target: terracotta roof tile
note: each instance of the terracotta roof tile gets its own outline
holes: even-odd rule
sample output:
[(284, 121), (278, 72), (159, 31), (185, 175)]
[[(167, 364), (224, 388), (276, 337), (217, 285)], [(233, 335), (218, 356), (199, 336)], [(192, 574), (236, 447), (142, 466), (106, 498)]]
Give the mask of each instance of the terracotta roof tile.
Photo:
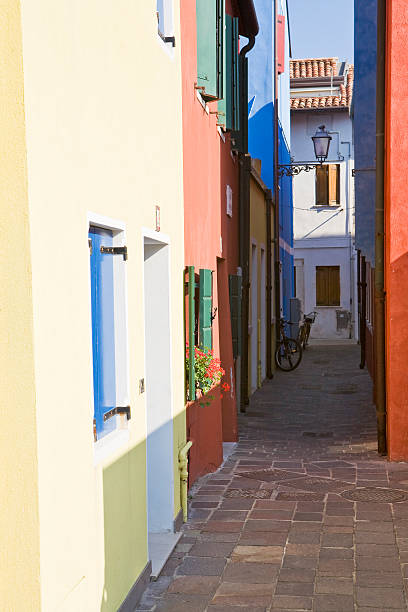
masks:
[[(292, 94), (291, 101), (291, 109), (295, 110), (298, 109), (342, 107), (347, 108), (351, 105), (353, 93), (354, 71), (354, 66), (347, 63), (345, 74), (344, 83), (334, 86), (331, 95), (309, 96), (305, 96), (299, 97)], [(290, 79), (305, 78), (305, 79), (312, 78), (338, 76), (338, 58), (310, 58), (306, 59), (290, 60)], [(314, 87), (312, 81), (309, 87)], [(306, 82), (305, 89), (309, 88)]]
[(337, 66), (338, 58), (311, 58), (307, 59), (290, 60), (290, 78), (315, 78), (321, 76), (337, 76)]

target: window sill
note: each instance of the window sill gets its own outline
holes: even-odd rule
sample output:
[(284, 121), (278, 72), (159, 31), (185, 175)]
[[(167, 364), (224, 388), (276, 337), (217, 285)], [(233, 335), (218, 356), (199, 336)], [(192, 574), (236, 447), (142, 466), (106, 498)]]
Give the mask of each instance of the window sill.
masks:
[(311, 210), (331, 210), (333, 209), (340, 210), (338, 209), (343, 210), (341, 206), (341, 204), (331, 205), (327, 204), (323, 204), (319, 205), (315, 204), (316, 205), (311, 206)]
[(96, 442), (94, 444), (94, 466), (96, 467), (115, 452), (128, 443), (130, 438), (130, 433), (128, 429), (117, 429), (105, 436)]
[(315, 305), (314, 309), (315, 308), (326, 309), (340, 309), (344, 310), (346, 309), (341, 307), (343, 306), (339, 305)]

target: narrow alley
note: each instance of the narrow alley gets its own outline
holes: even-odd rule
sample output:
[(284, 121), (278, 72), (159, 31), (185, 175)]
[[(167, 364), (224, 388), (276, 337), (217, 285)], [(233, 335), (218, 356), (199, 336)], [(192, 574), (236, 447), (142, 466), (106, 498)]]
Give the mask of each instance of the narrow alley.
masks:
[(367, 372), (359, 369), (359, 348), (355, 344), (331, 346), (314, 345), (308, 348), (298, 369), (290, 373), (279, 372), (253, 396), (247, 413), (240, 416), (240, 440), (219, 471), (202, 478), (193, 489), (188, 523), (184, 526), (183, 535), (158, 580), (151, 583), (137, 609), (154, 611), (263, 612), (271, 610), (358, 611), (407, 609), (404, 584), (408, 575), (408, 503), (408, 464), (388, 462), (377, 455), (375, 411), (372, 404), (370, 379)]

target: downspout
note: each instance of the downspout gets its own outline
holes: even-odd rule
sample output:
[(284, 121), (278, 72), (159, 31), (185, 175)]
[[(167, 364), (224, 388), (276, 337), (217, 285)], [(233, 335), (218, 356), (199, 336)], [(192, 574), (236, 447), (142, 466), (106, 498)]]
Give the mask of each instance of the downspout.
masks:
[(384, 279), (384, 225), (384, 170), (385, 156), (384, 152), (385, 138), (385, 57), (386, 23), (386, 4), (385, 0), (379, 0), (377, 8), (377, 77), (376, 100), (376, 197), (375, 220), (375, 244), (374, 303), (375, 313), (374, 324), (375, 368), (375, 388), (378, 440), (378, 452), (382, 455), (387, 454), (386, 421), (386, 383), (385, 360), (385, 302)]
[(278, 174), (279, 154), (279, 123), (278, 100), (278, 78), (277, 61), (278, 53), (277, 30), (277, 0), (274, 0), (274, 185), (275, 211), (275, 280), (275, 319), (276, 323), (275, 328), (276, 336), (276, 340), (279, 341), (280, 329), (278, 322), (281, 313), (280, 268), (280, 219), (279, 196), (279, 178)]
[(272, 237), (271, 226), (273, 199), (271, 190), (268, 189), (265, 194), (266, 214), (266, 374), (269, 379), (273, 378), (272, 367), (272, 293), (273, 289), (272, 284)]
[(250, 35), (248, 42), (240, 51), (240, 110), (241, 150), (239, 154), (239, 166), (240, 170), (239, 183), (240, 190), (239, 199), (239, 250), (240, 266), (242, 270), (242, 298), (241, 321), (241, 384), (240, 407), (241, 412), (246, 412), (246, 407), (249, 402), (248, 377), (248, 328), (249, 306), (249, 252), (250, 230), (250, 183), (251, 159), (248, 153), (248, 60), (246, 55), (253, 47), (255, 43), (255, 35)]
[(180, 475), (181, 503), (183, 518), (183, 522), (186, 522), (188, 517), (187, 506), (188, 482), (188, 457), (187, 455), (192, 445), (192, 441), (188, 441), (184, 447), (179, 451), (179, 459), (178, 457)]
[(366, 263), (365, 256), (361, 256), (361, 271), (360, 276), (361, 280), (360, 285), (361, 302), (360, 311), (360, 342), (361, 354), (360, 369), (363, 369), (365, 367), (366, 359), (366, 310), (367, 290), (366, 273)]

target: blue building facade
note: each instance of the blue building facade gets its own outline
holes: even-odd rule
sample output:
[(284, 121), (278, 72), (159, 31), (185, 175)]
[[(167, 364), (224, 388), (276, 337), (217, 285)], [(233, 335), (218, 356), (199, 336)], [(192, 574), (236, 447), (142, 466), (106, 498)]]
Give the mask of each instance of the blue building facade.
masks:
[(376, 73), (377, 51), (377, 0), (367, 0), (363, 2), (355, 0), (354, 4), (355, 18), (354, 44), (355, 48), (355, 72), (353, 109), (355, 165), (355, 236), (356, 246), (373, 268), (375, 261), (375, 204), (376, 176), (375, 172), (376, 140)]
[[(274, 190), (274, 35), (274, 0), (254, 0), (260, 28), (255, 47), (249, 55), (249, 81), (248, 85), (249, 101), (249, 119), (248, 134), (249, 152), (252, 157), (262, 160), (262, 179), (269, 189)], [(280, 259), (282, 267), (281, 274), (281, 304), (284, 317), (289, 318), (289, 301), (294, 292), (293, 227), (292, 177), (281, 177), (280, 182), (279, 198), (280, 218)], [(279, 124), (279, 164), (287, 164), (291, 162), (290, 147), (290, 78), (289, 73), (290, 43), (288, 13), (286, 0), (278, 0), (278, 14), (284, 16), (285, 22), (284, 72), (279, 75), (278, 108)]]

